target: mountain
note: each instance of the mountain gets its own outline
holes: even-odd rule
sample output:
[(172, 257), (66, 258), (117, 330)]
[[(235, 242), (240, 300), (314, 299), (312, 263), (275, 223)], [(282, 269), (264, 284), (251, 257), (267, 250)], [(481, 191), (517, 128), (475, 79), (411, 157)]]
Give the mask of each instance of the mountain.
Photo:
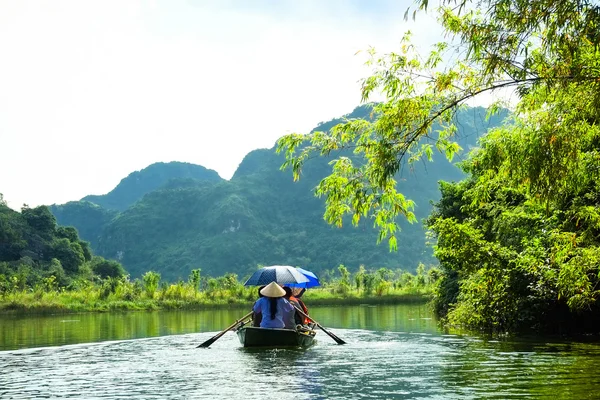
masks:
[(80, 236), (91, 243), (92, 248), (96, 248), (97, 244), (103, 229), (119, 212), (115, 210), (109, 210), (89, 201), (82, 200), (69, 202), (62, 205), (52, 205), (48, 207), (56, 218), (59, 224), (65, 226), (75, 226)]
[[(333, 227), (323, 222), (324, 200), (314, 197), (314, 188), (322, 178), (330, 173), (329, 159), (318, 157), (307, 162), (298, 183), (293, 181), (290, 171), (279, 171), (285, 156), (276, 154), (274, 148), (255, 150), (246, 155), (230, 181), (203, 179), (170, 175), (171, 179), (152, 185), (148, 182), (145, 187), (156, 187), (130, 206), (116, 214), (103, 213), (83, 203), (78, 206), (105, 217), (98, 216), (96, 225), (84, 219), (71, 219), (85, 240), (90, 240), (95, 251), (102, 256), (119, 260), (135, 278), (149, 270), (159, 271), (167, 280), (185, 279), (192, 268), (202, 268), (204, 274), (219, 275), (229, 272), (245, 275), (255, 270), (257, 264), (285, 264), (302, 266), (317, 272), (334, 268), (341, 264), (355, 270), (361, 263), (371, 268), (393, 268), (414, 269), (419, 262), (433, 262), (431, 246), (427, 245), (423, 225), (400, 222), (402, 230), (398, 237), (398, 252), (390, 252), (386, 242), (376, 246), (377, 234), (372, 222), (364, 219), (356, 229), (349, 222), (342, 228)], [(463, 179), (463, 173), (440, 154), (434, 154), (434, 162), (417, 163), (397, 176), (399, 190), (417, 203), (415, 213), (420, 220), (430, 213), (431, 202), (439, 199), (438, 180), (453, 181)], [(478, 139), (490, 127), (499, 126), (506, 112), (485, 121), (485, 109), (471, 108), (457, 114), (459, 125), (458, 141), (465, 151), (476, 145)], [(344, 118), (370, 118), (370, 108), (362, 105)], [(337, 119), (319, 124), (315, 129), (326, 130), (342, 120)], [(62, 225), (69, 216), (63, 210), (62, 214), (55, 214)], [(159, 178), (165, 176), (160, 170), (164, 165), (157, 164), (154, 176)]]
[(147, 193), (154, 191), (164, 185), (173, 178), (180, 179), (188, 178), (216, 182), (223, 180), (216, 171), (208, 169), (199, 165), (181, 162), (176, 162), (164, 163), (160, 162), (151, 165), (139, 171), (135, 171), (122, 180), (112, 191), (104, 195), (89, 195), (80, 200), (83, 201), (88, 201), (107, 209), (123, 211), (140, 199)]
[(146, 194), (163, 187), (168, 189), (193, 185), (197, 185), (199, 181), (211, 183), (223, 181), (216, 171), (198, 165), (181, 162), (171, 162), (167, 163), (157, 162), (139, 171), (135, 171), (122, 180), (112, 191), (104, 195), (89, 195), (78, 201), (73, 201), (60, 205), (48, 206), (60, 225), (76, 227), (81, 237), (90, 242), (92, 248), (96, 248), (101, 234), (104, 228), (113, 218), (139, 200)]

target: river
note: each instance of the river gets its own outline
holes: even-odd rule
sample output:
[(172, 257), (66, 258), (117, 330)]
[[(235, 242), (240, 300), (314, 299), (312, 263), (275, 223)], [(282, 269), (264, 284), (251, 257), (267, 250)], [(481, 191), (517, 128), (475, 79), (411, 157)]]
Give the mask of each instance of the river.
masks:
[(536, 338), (490, 340), (480, 336), (447, 334), (441, 331), (426, 305), (398, 305), (389, 306), (311, 307), (312, 316), (349, 344), (340, 346), (319, 330), (317, 344), (308, 349), (266, 349), (252, 350), (241, 348), (235, 334), (229, 332), (207, 349), (195, 348), (244, 314), (245, 310), (139, 312), (42, 316), (26, 316), (0, 315), (0, 399), (60, 398), (97, 399), (191, 399), (197, 398), (290, 399), (500, 399), (515, 398), (600, 399), (600, 342)]

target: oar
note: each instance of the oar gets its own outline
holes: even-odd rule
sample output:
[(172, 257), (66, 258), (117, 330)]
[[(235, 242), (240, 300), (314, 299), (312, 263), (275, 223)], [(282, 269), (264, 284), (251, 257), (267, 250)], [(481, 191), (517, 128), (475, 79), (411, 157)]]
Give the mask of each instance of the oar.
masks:
[(335, 341), (336, 341), (337, 344), (342, 345), (347, 343), (341, 339), (334, 334), (328, 331), (316, 321), (305, 313), (300, 309), (298, 307), (294, 306), (297, 311), (302, 315), (307, 318), (311, 321), (316, 324), (317, 328), (318, 327)]
[(229, 331), (245, 320), (252, 315), (253, 312), (251, 311), (243, 317), (241, 319), (237, 320), (230, 326), (223, 331), (211, 338), (201, 344), (196, 347), (198, 348), (205, 348), (210, 346), (211, 345), (222, 336), (227, 332)]

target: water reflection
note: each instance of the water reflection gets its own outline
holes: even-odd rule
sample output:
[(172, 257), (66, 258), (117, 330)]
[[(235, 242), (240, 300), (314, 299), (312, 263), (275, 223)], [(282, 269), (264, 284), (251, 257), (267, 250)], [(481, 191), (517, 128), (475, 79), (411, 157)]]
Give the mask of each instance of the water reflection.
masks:
[(0, 351), (0, 397), (22, 399), (45, 397), (50, 398), (158, 399), (167, 398), (227, 398), (264, 399), (287, 397), (298, 399), (406, 398), (449, 399), (563, 398), (572, 399), (599, 398), (600, 376), (594, 367), (600, 362), (600, 344), (539, 338), (488, 340), (481, 337), (449, 335), (439, 331), (426, 306), (397, 306), (333, 308), (311, 308), (314, 317), (346, 341), (347, 345), (339, 346), (321, 331), (317, 336), (317, 345), (307, 349), (242, 349), (235, 334), (224, 335), (208, 349), (194, 348), (244, 314), (247, 310), (223, 310), (215, 312), (186, 312), (94, 314), (32, 318), (11, 317), (0, 320), (0, 340), (6, 351)]
[[(2, 315), (0, 322), (0, 350), (94, 342), (108, 340), (119, 340), (201, 332), (218, 332), (246, 313), (247, 309), (225, 309), (223, 310), (143, 312), (109, 313), (93, 313), (39, 316)], [(413, 331), (437, 333), (438, 329), (426, 305), (402, 305), (394, 306), (311, 307), (311, 313), (315, 319), (328, 328), (346, 328)]]

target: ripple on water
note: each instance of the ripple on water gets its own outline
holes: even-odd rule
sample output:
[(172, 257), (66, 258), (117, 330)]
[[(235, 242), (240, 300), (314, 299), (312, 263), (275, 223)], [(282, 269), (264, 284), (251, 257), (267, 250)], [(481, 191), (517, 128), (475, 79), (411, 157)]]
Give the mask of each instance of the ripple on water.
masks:
[(598, 344), (528, 344), (484, 341), (476, 338), (425, 333), (337, 329), (332, 331), (349, 343), (339, 347), (321, 331), (318, 336), (318, 343), (310, 349), (242, 349), (234, 334), (227, 334), (208, 349), (195, 349), (196, 345), (213, 335), (206, 333), (0, 352), (0, 397), (18, 399), (43, 398), (132, 399), (225, 398), (264, 399), (285, 397), (297, 399), (392, 398), (462, 399), (497, 398), (593, 398), (600, 388), (600, 379), (594, 368), (600, 360), (600, 350)]

